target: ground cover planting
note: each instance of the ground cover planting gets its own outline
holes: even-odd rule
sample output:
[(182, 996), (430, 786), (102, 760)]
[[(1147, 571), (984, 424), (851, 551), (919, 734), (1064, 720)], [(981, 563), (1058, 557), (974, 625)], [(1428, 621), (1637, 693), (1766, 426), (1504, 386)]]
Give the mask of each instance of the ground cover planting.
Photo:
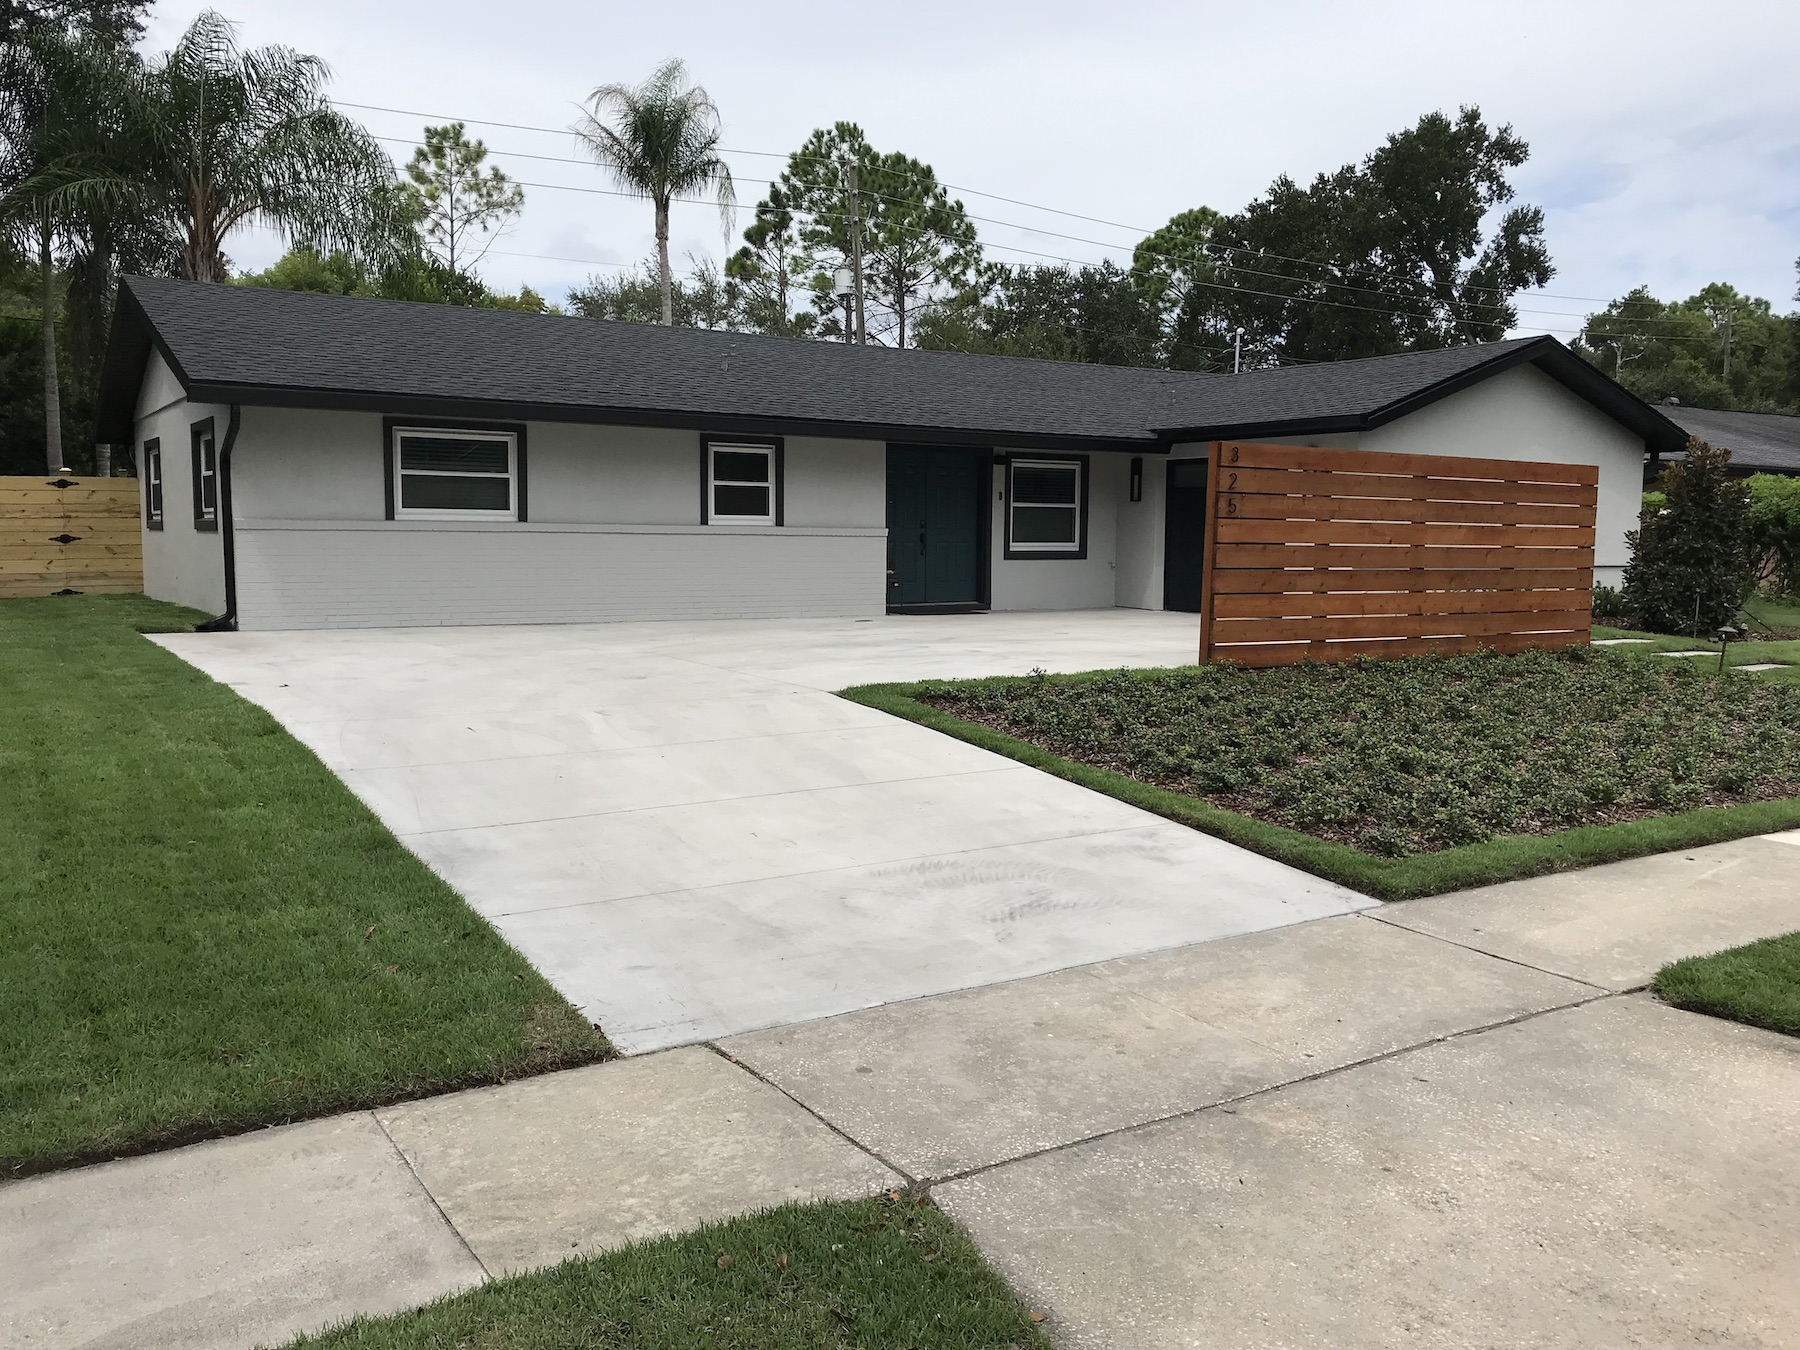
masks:
[(1800, 932), (1750, 943), (1715, 954), (1677, 961), (1661, 969), (1653, 985), (1657, 994), (1675, 1006), (1800, 1037)]
[(289, 1350), (560, 1350), (690, 1350), (695, 1346), (737, 1350), (845, 1350), (851, 1347), (932, 1347), (936, 1350), (1049, 1350), (1049, 1341), (964, 1235), (930, 1203), (898, 1193), (874, 1200), (787, 1206), (490, 1284), (410, 1313), (357, 1321), (293, 1343)]
[(1800, 819), (1800, 687), (1714, 672), (1714, 662), (1575, 647), (1566, 652), (1476, 653), (1247, 670), (1228, 665), (869, 687), (846, 693), (1381, 896), (1401, 897), (1785, 827)]
[(604, 1039), (313, 757), (265, 713), (142, 637), (139, 630), (190, 628), (199, 615), (137, 596), (78, 596), (0, 601), (0, 1032), (0, 1177), (593, 1060), (610, 1052)]

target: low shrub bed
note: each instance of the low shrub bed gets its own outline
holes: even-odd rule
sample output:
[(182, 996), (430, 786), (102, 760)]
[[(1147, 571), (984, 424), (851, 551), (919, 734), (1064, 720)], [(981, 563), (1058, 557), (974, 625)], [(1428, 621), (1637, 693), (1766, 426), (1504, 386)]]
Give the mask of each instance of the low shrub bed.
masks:
[(1379, 895), (1407, 895), (1785, 827), (1800, 816), (1800, 687), (1714, 673), (1708, 664), (1573, 647), (1565, 652), (1451, 655), (1253, 670), (1224, 666), (941, 682), (846, 691), (849, 696), (938, 727)]

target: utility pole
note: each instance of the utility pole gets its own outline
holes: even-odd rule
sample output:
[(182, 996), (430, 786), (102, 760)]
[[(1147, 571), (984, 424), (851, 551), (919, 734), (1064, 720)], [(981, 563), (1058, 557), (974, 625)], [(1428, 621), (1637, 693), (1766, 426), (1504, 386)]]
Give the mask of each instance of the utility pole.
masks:
[(1730, 354), (1735, 309), (1728, 309), (1724, 314), (1723, 340), (1722, 380), (1728, 384), (1730, 371)]
[(856, 164), (847, 165), (846, 176), (849, 198), (854, 296), (855, 342), (859, 345), (866, 345), (866, 333), (864, 303), (864, 284), (860, 219), (858, 199), (858, 170)]

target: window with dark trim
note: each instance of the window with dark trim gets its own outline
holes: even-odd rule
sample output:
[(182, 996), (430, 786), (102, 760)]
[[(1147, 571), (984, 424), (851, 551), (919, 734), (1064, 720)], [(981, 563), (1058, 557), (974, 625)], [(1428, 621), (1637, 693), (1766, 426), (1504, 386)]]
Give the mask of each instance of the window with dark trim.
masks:
[(1010, 456), (1007, 465), (1007, 517), (1005, 549), (1007, 557), (1085, 557), (1086, 544), (1087, 464), (1085, 458)]
[(150, 438), (143, 443), (143, 461), (145, 520), (148, 529), (159, 530), (163, 528), (164, 505), (163, 500), (163, 467), (159, 438)]
[(396, 426), (391, 429), (390, 470), (393, 493), (393, 514), (395, 518), (486, 519), (519, 519), (519, 435), (511, 430), (467, 428)]
[(704, 503), (705, 524), (731, 524), (777, 525), (781, 524), (781, 492), (782, 448), (780, 442), (711, 440), (703, 439)]
[(191, 426), (191, 468), (195, 530), (209, 531), (218, 529), (218, 463), (213, 418), (207, 418)]

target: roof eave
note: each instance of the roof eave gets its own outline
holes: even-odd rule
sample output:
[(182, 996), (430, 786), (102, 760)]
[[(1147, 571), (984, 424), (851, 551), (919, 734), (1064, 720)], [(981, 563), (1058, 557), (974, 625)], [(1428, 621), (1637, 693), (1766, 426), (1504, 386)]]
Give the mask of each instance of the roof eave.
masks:
[(291, 386), (274, 386), (201, 379), (183, 383), (192, 401), (263, 407), (374, 412), (399, 415), (653, 427), (749, 435), (810, 435), (835, 438), (960, 445), (981, 448), (1055, 448), (1076, 451), (1134, 453), (1157, 452), (1161, 447), (1150, 433), (1136, 438), (1087, 436), (990, 428), (913, 425), (734, 413), (702, 409), (655, 409), (614, 405), (578, 405), (490, 399), (465, 399)]
[(1158, 429), (1159, 438), (1167, 443), (1192, 440), (1354, 433), (1375, 429), (1522, 364), (1532, 364), (1593, 406), (1643, 438), (1649, 450), (1663, 454), (1686, 444), (1687, 433), (1651, 406), (1583, 360), (1551, 336), (1529, 340), (1459, 372), (1367, 412), (1317, 418)]

